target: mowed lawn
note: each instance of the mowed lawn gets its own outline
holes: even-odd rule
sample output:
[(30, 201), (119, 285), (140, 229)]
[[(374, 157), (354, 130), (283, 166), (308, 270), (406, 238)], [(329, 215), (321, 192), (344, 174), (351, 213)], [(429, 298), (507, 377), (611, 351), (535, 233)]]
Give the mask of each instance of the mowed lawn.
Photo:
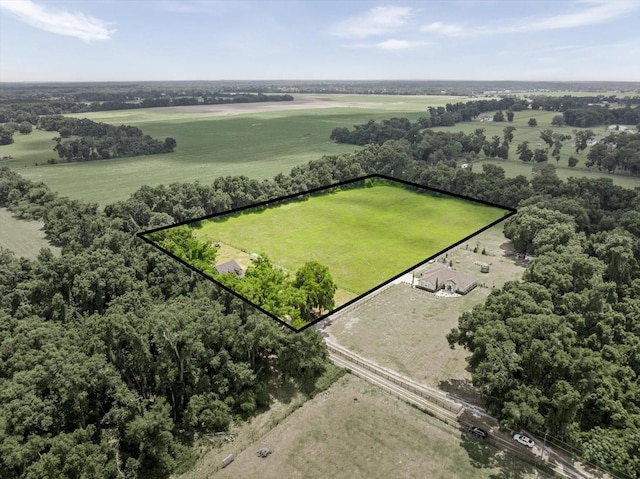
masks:
[(249, 212), (220, 221), (214, 219), (203, 222), (196, 235), (212, 242), (219, 241), (249, 253), (265, 253), (278, 265), (293, 273), (307, 261), (317, 261), (327, 266), (339, 288), (357, 294), (365, 292), (504, 216), (506, 210), (479, 204), (453, 197), (437, 197), (430, 194), (410, 191), (401, 186), (378, 185), (330, 193), (301, 201), (292, 202), (257, 212)]

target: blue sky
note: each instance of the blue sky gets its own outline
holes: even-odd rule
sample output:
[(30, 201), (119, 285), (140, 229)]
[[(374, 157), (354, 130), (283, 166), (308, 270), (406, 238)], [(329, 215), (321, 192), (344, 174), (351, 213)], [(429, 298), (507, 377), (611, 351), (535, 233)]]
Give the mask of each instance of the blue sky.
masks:
[(340, 0), (273, 1), (269, 0), (89, 0), (62, 1), (48, 0), (0, 0), (0, 81), (93, 81), (295, 79), (526, 80), (603, 80), (640, 81), (640, 0), (475, 0), (380, 2)]

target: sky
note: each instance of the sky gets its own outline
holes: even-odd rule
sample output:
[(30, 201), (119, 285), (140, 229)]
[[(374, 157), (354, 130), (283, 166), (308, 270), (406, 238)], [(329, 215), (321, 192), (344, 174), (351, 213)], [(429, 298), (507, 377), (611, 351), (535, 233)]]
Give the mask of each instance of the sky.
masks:
[(0, 82), (31, 81), (138, 81), (227, 80), (465, 80), (640, 81), (640, 0), (425, 0), (419, 1), (301, 0), (0, 0)]

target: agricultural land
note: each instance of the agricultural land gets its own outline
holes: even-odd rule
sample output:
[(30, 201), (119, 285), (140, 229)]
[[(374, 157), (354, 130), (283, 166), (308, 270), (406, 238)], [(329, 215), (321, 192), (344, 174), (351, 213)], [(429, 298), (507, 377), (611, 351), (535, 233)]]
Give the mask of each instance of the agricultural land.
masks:
[(102, 206), (127, 198), (142, 185), (156, 186), (176, 182), (211, 182), (218, 177), (243, 175), (255, 179), (268, 179), (326, 155), (333, 155), (356, 151), (357, 147), (335, 143), (329, 139), (331, 131), (336, 126), (351, 127), (355, 124), (397, 116), (408, 117), (414, 121), (424, 114), (428, 106), (439, 106), (461, 98), (442, 96), (410, 96), (406, 97), (361, 95), (296, 95), (294, 101), (267, 103), (173, 107), (99, 112), (68, 115), (116, 125), (126, 124), (140, 128), (144, 133), (159, 138), (170, 136), (176, 139), (178, 146), (172, 154), (143, 156), (68, 164), (46, 165), (47, 160), (55, 156), (53, 138), (57, 133), (37, 130), (28, 135), (14, 135), (14, 144), (0, 146), (0, 158), (10, 156), (15, 159), (1, 162), (33, 181), (42, 181), (62, 196), (94, 202)]

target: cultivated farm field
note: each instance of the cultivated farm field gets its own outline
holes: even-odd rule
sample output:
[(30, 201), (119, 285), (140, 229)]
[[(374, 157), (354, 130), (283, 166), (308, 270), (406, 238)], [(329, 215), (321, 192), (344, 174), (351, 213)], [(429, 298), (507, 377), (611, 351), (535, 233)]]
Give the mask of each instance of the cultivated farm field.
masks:
[[(172, 154), (144, 156), (67, 164), (47, 165), (47, 159), (56, 157), (51, 140), (57, 133), (35, 130), (29, 135), (14, 134), (14, 144), (0, 146), (0, 157), (12, 155), (15, 159), (2, 162), (30, 180), (42, 181), (59, 194), (104, 205), (125, 199), (142, 185), (156, 186), (176, 182), (211, 182), (217, 177), (242, 175), (257, 179), (270, 179), (279, 173), (287, 173), (294, 167), (322, 157), (355, 151), (359, 146), (334, 143), (329, 139), (332, 129), (395, 117), (405, 117), (413, 121), (427, 114), (427, 107), (470, 100), (465, 97), (438, 96), (344, 95), (297, 95), (293, 102), (278, 102), (157, 108), (86, 113), (73, 115), (116, 125), (127, 124), (139, 127), (145, 133), (157, 138), (174, 137), (179, 145)], [(524, 174), (530, 177), (532, 165), (523, 165), (514, 153), (518, 143), (528, 139), (532, 148), (537, 148), (540, 131), (547, 128), (573, 135), (573, 127), (551, 127), (551, 119), (558, 113), (538, 111), (517, 112), (513, 123), (470, 122), (440, 129), (470, 133), (477, 128), (485, 128), (487, 137), (502, 136), (502, 129), (507, 126), (516, 126), (509, 161), (499, 162), (509, 175)], [(587, 152), (576, 155), (580, 161), (575, 168), (567, 168), (572, 142), (568, 141), (562, 152), (558, 167), (558, 174), (562, 179), (570, 176), (611, 177), (615, 183), (625, 187), (640, 186), (640, 179), (591, 171), (583, 167)], [(526, 124), (529, 118), (536, 118), (539, 126), (532, 128)], [(600, 139), (605, 133), (604, 127), (594, 128)], [(492, 116), (491, 112), (481, 116)]]
[(69, 115), (117, 125), (126, 124), (138, 127), (145, 133), (157, 138), (174, 137), (178, 145), (175, 152), (168, 154), (51, 165), (46, 164), (47, 160), (56, 156), (51, 139), (58, 133), (35, 130), (29, 135), (16, 134), (12, 145), (0, 146), (0, 157), (10, 155), (16, 158), (4, 163), (31, 180), (43, 182), (63, 196), (95, 202), (102, 206), (127, 198), (142, 185), (155, 186), (177, 182), (211, 182), (218, 177), (243, 175), (255, 179), (270, 179), (280, 173), (287, 173), (294, 167), (322, 157), (354, 151), (358, 146), (334, 143), (330, 138), (331, 131), (337, 126), (352, 127), (372, 119), (380, 120), (396, 116), (406, 117), (413, 121), (426, 114), (427, 106), (443, 105), (460, 97), (407, 97), (319, 95), (297, 95), (295, 101), (261, 103), (158, 108), (99, 112)]
[[(479, 478), (516, 477), (525, 479), (546, 476), (532, 466), (513, 457), (499, 453), (493, 447), (444, 424), (354, 376), (345, 375), (327, 390), (304, 404), (274, 427), (247, 444), (238, 437), (238, 447), (235, 442), (211, 451), (201, 459), (193, 470), (181, 476), (180, 479), (267, 478), (383, 478), (392, 477), (415, 478)], [(226, 468), (220, 469), (222, 459), (233, 452), (237, 459)], [(271, 454), (265, 458), (256, 457), (256, 451), (263, 447), (270, 448)]]
[(362, 294), (374, 287), (505, 216), (509, 211), (453, 197), (437, 197), (428, 193), (417, 193), (400, 186), (383, 184), (318, 195), (303, 201), (290, 202), (257, 212), (248, 212), (220, 220), (216, 218), (202, 222), (196, 233), (198, 237), (231, 246), (246, 253), (266, 254), (277, 265), (292, 273), (308, 261), (317, 261), (328, 267), (337, 286), (356, 295)]

